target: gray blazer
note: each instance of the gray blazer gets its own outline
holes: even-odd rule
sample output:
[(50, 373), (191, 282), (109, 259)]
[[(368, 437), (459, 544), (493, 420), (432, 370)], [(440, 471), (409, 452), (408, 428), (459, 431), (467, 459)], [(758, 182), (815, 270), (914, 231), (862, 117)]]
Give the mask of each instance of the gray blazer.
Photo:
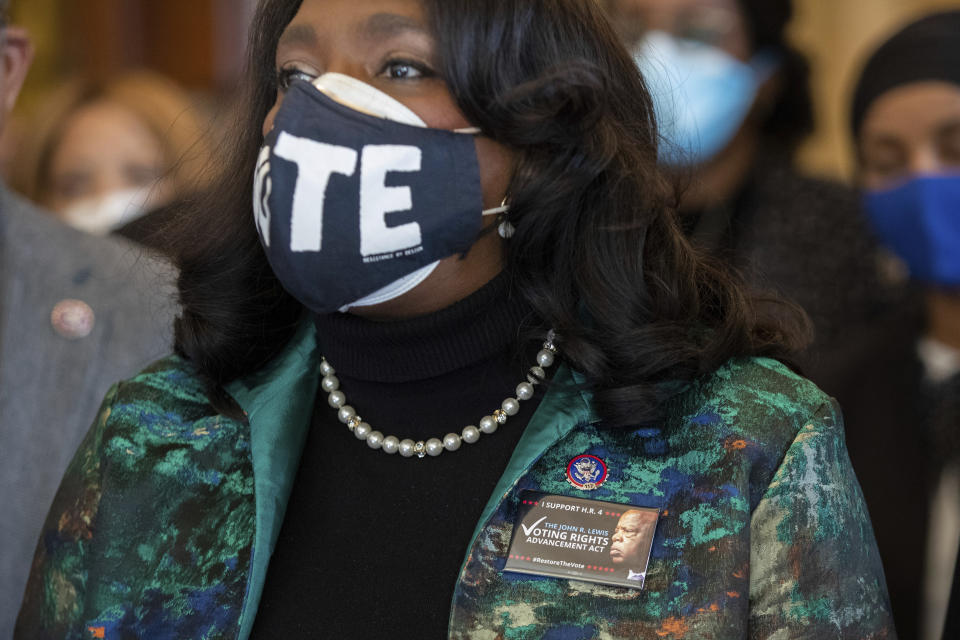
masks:
[(17, 614), (39, 531), (66, 466), (89, 427), (109, 386), (170, 351), (172, 318), (174, 310), (171, 268), (143, 255), (138, 247), (118, 239), (86, 236), (60, 223), (0, 186), (0, 515), (0, 638), (9, 637)]

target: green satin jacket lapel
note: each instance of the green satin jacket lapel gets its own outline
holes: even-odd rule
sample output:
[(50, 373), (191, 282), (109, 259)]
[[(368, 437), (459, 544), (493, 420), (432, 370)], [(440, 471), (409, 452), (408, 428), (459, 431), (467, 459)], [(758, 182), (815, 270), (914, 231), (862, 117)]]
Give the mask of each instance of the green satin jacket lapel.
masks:
[(239, 638), (245, 640), (250, 636), (266, 577), (269, 561), (278, 538), (307, 433), (311, 423), (311, 416), (319, 379), (319, 358), (313, 322), (305, 321), (283, 354), (269, 366), (255, 375), (229, 385), (227, 390), (247, 414), (251, 430), (251, 451), (254, 473), (256, 509), (256, 530), (247, 593), (241, 615)]

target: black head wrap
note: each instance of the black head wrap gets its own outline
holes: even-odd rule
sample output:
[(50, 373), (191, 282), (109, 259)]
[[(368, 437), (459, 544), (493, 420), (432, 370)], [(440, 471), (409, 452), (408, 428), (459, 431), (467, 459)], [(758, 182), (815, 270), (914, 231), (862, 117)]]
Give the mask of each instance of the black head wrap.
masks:
[(960, 85), (960, 11), (951, 11), (931, 15), (910, 24), (880, 46), (867, 62), (855, 90), (851, 115), (851, 124), (854, 137), (858, 137), (866, 114), (873, 102), (883, 94), (899, 86), (921, 81), (938, 80)]

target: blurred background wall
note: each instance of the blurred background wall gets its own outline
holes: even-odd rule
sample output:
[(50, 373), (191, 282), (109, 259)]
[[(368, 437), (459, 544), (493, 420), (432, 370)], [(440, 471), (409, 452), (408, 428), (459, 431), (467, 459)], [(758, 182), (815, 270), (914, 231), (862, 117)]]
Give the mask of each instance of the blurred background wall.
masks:
[(13, 22), (28, 27), (36, 43), (38, 55), (28, 83), (27, 97), (34, 95), (66, 74), (75, 73), (90, 77), (109, 75), (123, 69), (146, 67), (165, 74), (186, 87), (203, 91), (216, 91), (229, 87), (241, 67), (247, 24), (257, 0), (54, 0), (14, 0), (12, 4)]
[[(13, 20), (29, 29), (36, 43), (37, 59), (18, 109), (23, 113), (35, 108), (44, 91), (72, 72), (94, 77), (112, 74), (122, 69), (145, 67), (161, 72), (194, 92), (198, 98), (214, 103), (227, 96), (241, 68), (247, 23), (257, 0), (13, 0)], [(924, 12), (940, 8), (960, 8), (960, 0), (795, 0), (796, 18), (792, 31), (794, 41), (810, 58), (818, 124), (817, 131), (803, 149), (798, 160), (804, 169), (818, 175), (848, 178), (852, 169), (846, 120), (851, 84), (873, 46), (898, 26)]]
[(126, 69), (149, 69), (165, 75), (189, 91), (198, 105), (211, 113), (228, 100), (242, 67), (248, 24), (257, 0), (12, 0), (10, 21), (29, 30), (36, 48), (36, 58), (11, 122), (0, 141), (0, 174), (9, 176), (10, 156), (22, 131), (20, 127), (37, 110), (49, 91), (69, 78), (109, 79)]

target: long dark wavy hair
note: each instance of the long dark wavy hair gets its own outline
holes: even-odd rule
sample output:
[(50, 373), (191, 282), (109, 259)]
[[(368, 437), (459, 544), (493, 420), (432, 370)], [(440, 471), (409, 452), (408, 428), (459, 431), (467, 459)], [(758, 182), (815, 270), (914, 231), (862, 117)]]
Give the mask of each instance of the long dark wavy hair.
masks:
[[(806, 320), (796, 307), (750, 294), (736, 275), (692, 248), (676, 223), (674, 190), (657, 169), (657, 138), (652, 103), (639, 73), (595, 2), (584, 0), (423, 0), (435, 36), (441, 73), (461, 111), (489, 137), (515, 150), (520, 159), (509, 189), (516, 234), (509, 243), (505, 270), (546, 327), (553, 327), (561, 337), (564, 356), (589, 381), (600, 415), (616, 425), (652, 421), (662, 416), (664, 402), (688, 382), (714, 370), (731, 357), (757, 355), (786, 358), (806, 340)], [(182, 315), (176, 322), (176, 351), (194, 364), (225, 403), (222, 384), (260, 369), (285, 347), (305, 311), (272, 274), (255, 232), (251, 201), (252, 177), (261, 139), (261, 125), (277, 94), (275, 51), (282, 32), (298, 10), (301, 0), (261, 0), (253, 24), (242, 106), (220, 181), (184, 224), (177, 254)]]

